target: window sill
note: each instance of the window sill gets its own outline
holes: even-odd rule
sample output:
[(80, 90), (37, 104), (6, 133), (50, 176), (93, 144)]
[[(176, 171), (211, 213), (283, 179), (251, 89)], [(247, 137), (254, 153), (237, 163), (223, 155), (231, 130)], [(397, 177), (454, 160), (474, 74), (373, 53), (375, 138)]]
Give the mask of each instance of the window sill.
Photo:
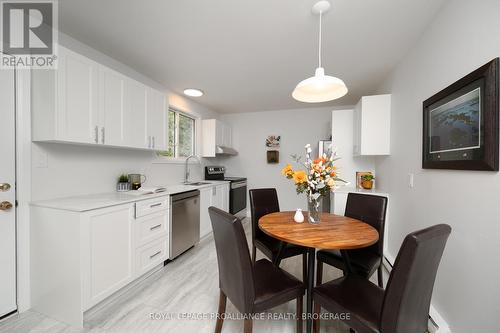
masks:
[[(167, 157), (159, 156), (154, 159), (152, 163), (155, 164), (185, 164), (186, 160), (186, 158), (179, 158)], [(189, 165), (196, 164), (201, 164), (200, 162), (193, 158), (188, 163)]]

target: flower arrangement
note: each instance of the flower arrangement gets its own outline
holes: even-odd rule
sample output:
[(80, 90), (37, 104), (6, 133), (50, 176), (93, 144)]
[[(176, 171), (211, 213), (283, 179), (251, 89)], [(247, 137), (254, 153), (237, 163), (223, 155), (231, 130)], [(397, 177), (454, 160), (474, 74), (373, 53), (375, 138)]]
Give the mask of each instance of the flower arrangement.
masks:
[(305, 162), (301, 164), (301, 157), (296, 155), (291, 155), (295, 162), (304, 166), (305, 170), (294, 170), (289, 163), (281, 171), (283, 176), (294, 181), (297, 194), (304, 193), (307, 195), (309, 207), (309, 221), (312, 223), (318, 223), (320, 219), (319, 209), (321, 204), (321, 198), (338, 186), (338, 182), (346, 182), (337, 176), (337, 168), (333, 163), (339, 159), (331, 149), (325, 154), (313, 160), (311, 157), (312, 150), (310, 144), (305, 145)]

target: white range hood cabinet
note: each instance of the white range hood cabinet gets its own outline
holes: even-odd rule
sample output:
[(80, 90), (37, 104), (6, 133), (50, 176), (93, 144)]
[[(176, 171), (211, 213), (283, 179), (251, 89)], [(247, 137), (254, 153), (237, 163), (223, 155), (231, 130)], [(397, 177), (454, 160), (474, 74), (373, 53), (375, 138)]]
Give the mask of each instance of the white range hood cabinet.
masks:
[(232, 128), (228, 125), (216, 119), (206, 119), (202, 121), (202, 157), (215, 157), (218, 155), (227, 155), (225, 156), (237, 155), (237, 151), (232, 146)]

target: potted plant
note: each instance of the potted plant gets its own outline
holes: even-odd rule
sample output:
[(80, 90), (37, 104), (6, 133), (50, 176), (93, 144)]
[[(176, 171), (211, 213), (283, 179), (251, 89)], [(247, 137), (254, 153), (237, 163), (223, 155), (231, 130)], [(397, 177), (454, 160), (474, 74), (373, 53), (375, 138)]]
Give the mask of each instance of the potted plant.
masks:
[(373, 180), (376, 178), (371, 174), (366, 174), (361, 176), (361, 187), (362, 185), (363, 189), (367, 189), (369, 190), (373, 188)]
[(124, 174), (123, 174), (119, 176), (117, 186), (117, 190), (118, 192), (122, 192), (129, 191), (130, 189), (130, 187), (128, 175)]
[(310, 223), (315, 224), (320, 223), (320, 217), (321, 205), (323, 197), (332, 190), (337, 187), (338, 182), (346, 182), (337, 176), (337, 169), (334, 163), (338, 158), (335, 153), (330, 150), (318, 158), (313, 160), (311, 157), (312, 150), (309, 144), (305, 146), (306, 153), (305, 163), (300, 162), (301, 157), (294, 155), (291, 156), (298, 164), (302, 164), (305, 170), (293, 170), (292, 166), (288, 163), (282, 170), (282, 175), (289, 179), (293, 180), (296, 187), (297, 194), (304, 193), (307, 195), (308, 203), (308, 218)]

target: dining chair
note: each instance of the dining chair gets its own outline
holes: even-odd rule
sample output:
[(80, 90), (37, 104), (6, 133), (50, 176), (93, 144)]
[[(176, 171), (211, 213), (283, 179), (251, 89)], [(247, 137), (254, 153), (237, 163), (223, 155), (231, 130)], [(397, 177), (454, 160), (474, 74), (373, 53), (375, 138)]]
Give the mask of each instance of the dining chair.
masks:
[(217, 255), (219, 274), (219, 283), (220, 293), (218, 315), (215, 332), (220, 333), (223, 325), (223, 317), (225, 313), (227, 297), (231, 301), (238, 311), (244, 315), (244, 333), (251, 333), (253, 322), (250, 316), (296, 299), (297, 332), (301, 333), (303, 326), (302, 314), (304, 289), (303, 283), (288, 273), (282, 270), (266, 259), (262, 259), (252, 264), (246, 237), (240, 220), (236, 217), (215, 207), (209, 207), (209, 213), (212, 225)]
[[(427, 329), (430, 305), (433, 288), (438, 268), (448, 237), (451, 232), (451, 226), (444, 224), (440, 224), (410, 234), (406, 236), (400, 249), (393, 268), (385, 291), (368, 280), (356, 274), (351, 274), (313, 288), (314, 312), (318, 316), (322, 307), (331, 313), (342, 314), (350, 314), (339, 318), (358, 333), (424, 333)], [(319, 333), (319, 320), (314, 320), (314, 332)]]
[[(354, 272), (364, 277), (369, 278), (377, 269), (379, 287), (383, 287), (383, 266), (382, 266), (384, 242), (384, 234), (386, 214), (388, 199), (382, 196), (371, 195), (355, 193), (349, 193), (347, 199), (345, 212), (345, 216), (360, 220), (374, 227), (379, 232), (379, 239), (377, 243), (367, 248), (351, 250), (346, 251), (352, 268)], [(335, 250), (321, 250), (317, 252), (317, 285), (322, 284), (323, 267), (323, 263), (333, 266), (346, 272), (344, 259), (339, 251)]]
[(252, 261), (255, 262), (256, 258), (256, 252), (257, 248), (279, 268), (282, 259), (284, 259), (302, 254), (303, 281), (306, 281), (307, 271), (307, 249), (303, 247), (290, 244), (279, 240), (265, 234), (258, 226), (259, 219), (263, 216), (268, 214), (280, 211), (279, 203), (276, 189), (272, 188), (262, 188), (260, 189), (253, 189), (249, 190), (250, 203), (251, 209), (252, 237)]

